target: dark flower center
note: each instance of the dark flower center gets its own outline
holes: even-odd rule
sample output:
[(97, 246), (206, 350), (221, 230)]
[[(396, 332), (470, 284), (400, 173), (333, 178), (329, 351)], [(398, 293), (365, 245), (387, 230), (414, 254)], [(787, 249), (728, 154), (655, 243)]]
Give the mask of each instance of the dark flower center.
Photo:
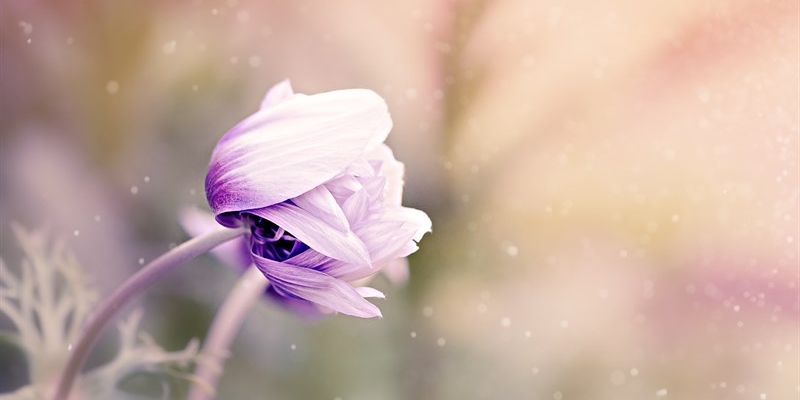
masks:
[(251, 234), (250, 243), (251, 251), (259, 256), (276, 261), (283, 261), (303, 252), (309, 248), (309, 247), (279, 226), (270, 221), (251, 214), (247, 214), (247, 221), (249, 222)]

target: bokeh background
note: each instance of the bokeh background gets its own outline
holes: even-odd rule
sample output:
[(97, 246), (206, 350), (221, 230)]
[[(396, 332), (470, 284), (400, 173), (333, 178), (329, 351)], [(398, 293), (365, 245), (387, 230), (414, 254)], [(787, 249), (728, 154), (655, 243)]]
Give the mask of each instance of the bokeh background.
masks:
[[(256, 109), (263, 94), (274, 83), (289, 77), (297, 92), (310, 93), (353, 87), (371, 88), (386, 98), (396, 126), (388, 141), (407, 168), (405, 201), (430, 213), (435, 226), (411, 260), (411, 279), (406, 287), (393, 287), (381, 276), (374, 284), (387, 293), (380, 321), (338, 316), (310, 324), (265, 301), (254, 309), (237, 340), (219, 389), (221, 399), (433, 399), (797, 399), (800, 394), (800, 361), (798, 127), (800, 123), (798, 2), (790, 0), (568, 1), (247, 1), (68, 1), (7, 0), (0, 3), (0, 251), (9, 264), (19, 258), (9, 223), (47, 228), (65, 238), (104, 294), (145, 263), (186, 238), (175, 217), (185, 205), (205, 206), (203, 180), (211, 149), (224, 132)], [(202, 337), (215, 311), (237, 278), (235, 271), (206, 256), (168, 276), (140, 298), (147, 328), (166, 348), (179, 349), (192, 337)], [(24, 369), (5, 351), (3, 391), (25, 383)]]

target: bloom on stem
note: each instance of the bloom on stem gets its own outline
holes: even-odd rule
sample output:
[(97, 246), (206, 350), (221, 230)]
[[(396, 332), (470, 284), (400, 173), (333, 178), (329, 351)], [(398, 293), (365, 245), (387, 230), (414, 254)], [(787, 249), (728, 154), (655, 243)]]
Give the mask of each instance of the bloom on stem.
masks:
[(227, 227), (249, 226), (248, 248), (251, 259), (271, 283), (269, 292), (285, 302), (362, 317), (381, 316), (380, 311), (364, 297), (382, 297), (381, 293), (372, 288), (354, 287), (351, 283), (374, 274), (391, 263), (416, 251), (416, 243), (432, 226), (425, 212), (401, 206), (403, 165), (396, 161), (390, 149), (383, 143), (393, 125), (384, 100), (374, 92), (362, 89), (340, 90), (308, 96), (294, 93), (287, 80), (275, 86), (267, 93), (260, 110), (240, 123), (222, 137), (213, 152), (206, 180), (206, 196), (218, 222)]

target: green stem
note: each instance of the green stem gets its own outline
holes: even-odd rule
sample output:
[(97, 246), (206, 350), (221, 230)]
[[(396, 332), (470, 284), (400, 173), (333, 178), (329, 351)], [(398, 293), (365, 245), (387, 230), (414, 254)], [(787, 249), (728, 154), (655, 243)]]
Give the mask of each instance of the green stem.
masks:
[(197, 383), (190, 390), (188, 400), (208, 400), (215, 397), (215, 388), (222, 372), (224, 361), (228, 357), (231, 345), (245, 319), (253, 305), (263, 294), (269, 282), (263, 274), (255, 265), (251, 265), (238, 281), (216, 314), (202, 349), (203, 358), (199, 364), (195, 375)]
[(152, 261), (128, 279), (100, 304), (93, 317), (86, 326), (82, 336), (71, 350), (67, 363), (60, 376), (53, 400), (66, 400), (84, 361), (93, 347), (95, 341), (105, 326), (121, 307), (133, 297), (148, 287), (159, 278), (185, 262), (206, 252), (223, 243), (238, 237), (245, 232), (241, 229), (221, 229), (192, 239), (174, 248)]

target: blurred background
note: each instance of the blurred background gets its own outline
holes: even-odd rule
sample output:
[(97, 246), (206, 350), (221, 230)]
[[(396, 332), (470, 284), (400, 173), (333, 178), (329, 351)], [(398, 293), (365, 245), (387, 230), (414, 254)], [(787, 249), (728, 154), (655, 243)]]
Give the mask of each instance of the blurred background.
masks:
[[(219, 388), (221, 399), (421, 400), (480, 399), (787, 399), (800, 397), (800, 360), (798, 128), (800, 124), (798, 2), (789, 0), (631, 1), (307, 1), (63, 1), (9, 0), (0, 5), (0, 254), (11, 265), (20, 258), (9, 224), (43, 227), (66, 239), (100, 291), (106, 294), (140, 266), (186, 238), (176, 219), (184, 206), (206, 207), (203, 182), (210, 153), (221, 134), (254, 111), (270, 86), (288, 77), (298, 93), (313, 93), (349, 87), (371, 88), (386, 98), (396, 126), (388, 141), (406, 167), (406, 203), (429, 212), (435, 226), (411, 260), (411, 279), (406, 287), (393, 287), (381, 276), (374, 284), (388, 295), (378, 302), (385, 318), (368, 321), (341, 315), (309, 324), (264, 300), (252, 312), (235, 345)], [(168, 349), (181, 349), (192, 336), (201, 338), (238, 273), (205, 256), (170, 274), (137, 301), (146, 310), (144, 326)], [(0, 392), (26, 384), (24, 367), (6, 350)]]

